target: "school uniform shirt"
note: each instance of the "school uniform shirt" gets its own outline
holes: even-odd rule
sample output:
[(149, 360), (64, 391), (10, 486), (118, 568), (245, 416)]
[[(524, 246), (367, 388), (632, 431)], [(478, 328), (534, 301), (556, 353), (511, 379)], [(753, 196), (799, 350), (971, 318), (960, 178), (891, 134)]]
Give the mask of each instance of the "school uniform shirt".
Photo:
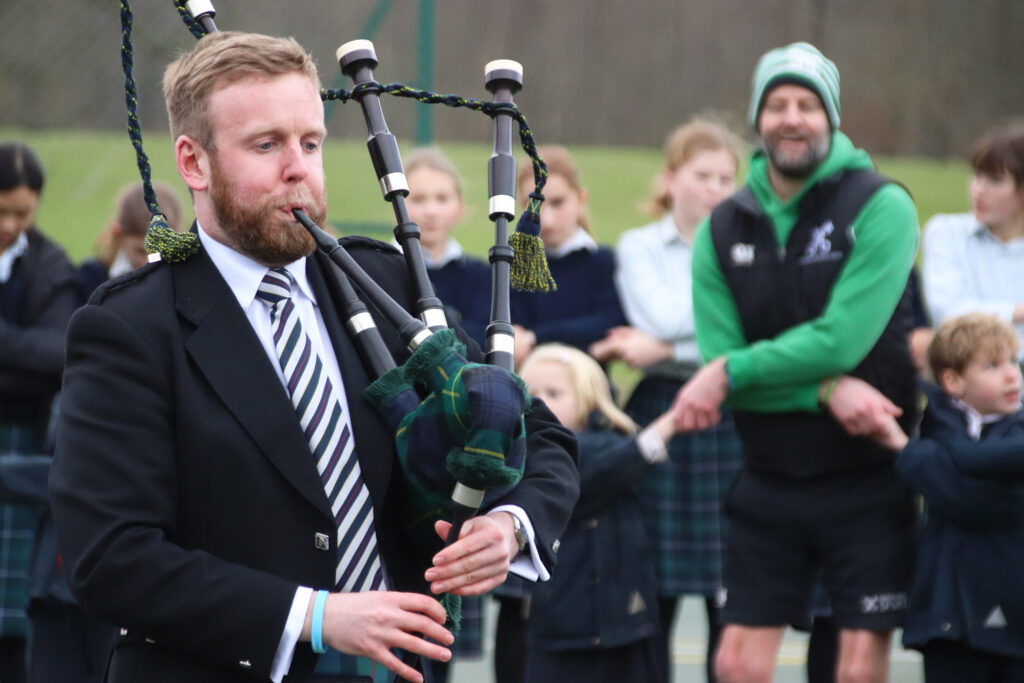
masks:
[(697, 341), (693, 314), (691, 270), (692, 246), (680, 235), (672, 215), (667, 213), (660, 219), (644, 226), (626, 231), (621, 236), (616, 248), (617, 266), (615, 280), (617, 289), (628, 323), (643, 332), (673, 345), (673, 360), (695, 371), (701, 364)]
[[(998, 239), (970, 213), (958, 214), (940, 214), (933, 217), (926, 223), (923, 233), (922, 276), (925, 303), (935, 325), (951, 317), (972, 311), (991, 313), (1008, 322), (1012, 321), (1013, 308), (1024, 300), (1024, 237), (1005, 243)], [(1024, 337), (1024, 322), (1017, 322), (1015, 328)]]

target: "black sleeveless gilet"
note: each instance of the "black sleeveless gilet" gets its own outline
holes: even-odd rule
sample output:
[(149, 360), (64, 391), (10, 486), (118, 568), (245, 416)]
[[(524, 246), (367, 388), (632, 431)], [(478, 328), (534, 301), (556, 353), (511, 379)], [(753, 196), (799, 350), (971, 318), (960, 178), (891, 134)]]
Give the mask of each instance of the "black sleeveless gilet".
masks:
[[(771, 223), (748, 186), (713, 210), (710, 221), (712, 239), (720, 267), (733, 294), (747, 343), (774, 338), (785, 330), (818, 317), (824, 311), (833, 286), (847, 260), (854, 241), (853, 219), (872, 195), (890, 180), (872, 171), (857, 170), (838, 173), (815, 184), (801, 199), (798, 219), (783, 248), (778, 248)], [(804, 478), (833, 471), (891, 463), (894, 455), (868, 439), (849, 437), (828, 413), (735, 411), (735, 423), (744, 447), (745, 467)], [(909, 294), (905, 291), (888, 324), (868, 354), (849, 374), (870, 383), (904, 410), (900, 425), (908, 431), (916, 421), (916, 394), (915, 371), (907, 344), (912, 322)]]

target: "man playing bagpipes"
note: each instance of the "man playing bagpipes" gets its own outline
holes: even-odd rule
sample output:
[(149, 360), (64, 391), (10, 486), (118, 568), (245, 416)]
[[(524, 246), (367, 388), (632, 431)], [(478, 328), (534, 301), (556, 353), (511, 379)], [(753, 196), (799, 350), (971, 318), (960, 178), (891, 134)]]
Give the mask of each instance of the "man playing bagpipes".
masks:
[[(88, 612), (120, 627), (108, 673), (109, 681), (308, 680), (324, 647), (370, 658), (409, 681), (423, 680), (404, 652), (444, 661), (450, 657), (444, 610), (432, 594), (479, 595), (503, 582), (510, 567), (527, 576), (546, 578), (577, 495), (575, 441), (540, 401), (529, 402), (521, 419), (527, 455), (519, 484), (484, 500), (485, 514), (466, 521), (456, 542), (443, 547), (450, 523), (433, 519), (430, 543), (420, 531), (392, 429), (362, 395), (370, 381), (338, 314), (338, 273), (292, 213), (298, 209), (318, 224), (327, 215), (321, 149), (325, 132), (319, 80), (310, 56), (294, 40), (239, 33), (214, 33), (168, 67), (164, 85), (179, 173), (193, 194), (199, 250), (190, 258), (151, 264), (103, 285), (71, 322), (59, 443), (50, 484), (61, 549), (75, 595)], [(407, 310), (415, 297), (402, 257), (389, 246), (362, 237), (340, 242), (368, 275)], [(397, 331), (374, 310), (373, 317), (388, 348), (399, 362), (409, 354)], [(481, 360), (479, 348), (469, 341), (468, 361)], [(414, 440), (404, 444), (407, 458), (421, 447)]]

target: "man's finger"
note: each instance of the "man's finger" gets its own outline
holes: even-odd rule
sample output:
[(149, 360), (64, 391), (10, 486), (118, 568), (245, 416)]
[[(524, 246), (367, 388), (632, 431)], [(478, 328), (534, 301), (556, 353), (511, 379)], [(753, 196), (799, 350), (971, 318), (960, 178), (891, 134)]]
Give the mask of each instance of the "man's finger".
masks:
[(509, 572), (504, 572), (503, 574), (489, 578), (485, 580), (463, 586), (446, 592), (462, 596), (475, 596), (482, 595), (489, 592), (504, 582)]
[[(443, 606), (435, 599), (429, 596), (413, 593), (401, 593), (397, 607), (407, 614), (425, 617), (443, 629), (443, 625), (446, 619), (446, 615)], [(407, 625), (409, 630), (425, 631), (423, 627), (412, 628), (416, 625)], [(430, 636), (444, 643), (443, 636), (431, 635)]]

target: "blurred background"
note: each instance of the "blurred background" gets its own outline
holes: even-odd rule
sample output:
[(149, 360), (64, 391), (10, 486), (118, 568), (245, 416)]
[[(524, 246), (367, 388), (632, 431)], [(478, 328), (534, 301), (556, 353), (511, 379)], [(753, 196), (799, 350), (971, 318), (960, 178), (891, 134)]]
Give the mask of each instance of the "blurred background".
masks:
[[(857, 142), (875, 153), (944, 157), (960, 155), (980, 127), (1024, 111), (1024, 3), (1019, 0), (587, 0), (290, 0), (217, 0), (218, 27), (294, 36), (315, 54), (326, 86), (339, 74), (334, 56), (337, 46), (358, 37), (374, 40), (380, 60), (377, 79), (485, 98), (482, 79), (483, 64), (495, 58), (514, 58), (525, 66), (525, 87), (518, 100), (542, 139), (574, 145), (660, 145), (666, 131), (694, 111), (715, 110), (742, 117), (748, 102), (750, 76), (757, 57), (769, 48), (797, 40), (811, 41), (838, 64), (842, 78), (843, 129)], [(1, 0), (0, 5), (0, 122), (6, 126), (35, 129), (65, 128), (115, 131), (123, 126), (117, 4), (111, 0)], [(135, 18), (136, 65), (144, 126), (157, 130), (166, 124), (158, 85), (164, 64), (193, 40), (180, 21), (170, 0), (137, 0), (131, 3)], [(479, 141), (486, 133), (486, 125), (466, 126), (464, 118), (435, 115), (433, 123), (418, 131), (415, 108), (404, 106), (387, 112), (392, 130), (404, 140), (426, 133), (445, 141)], [(334, 134), (363, 135), (353, 120)]]
[[(374, 74), (379, 81), (486, 99), (482, 69), (489, 60), (508, 57), (524, 64), (526, 85), (516, 98), (540, 143), (568, 144), (576, 156), (591, 194), (591, 222), (599, 240), (613, 245), (621, 231), (647, 221), (638, 208), (662, 164), (660, 147), (669, 130), (696, 113), (713, 113), (744, 134), (752, 67), (765, 50), (797, 40), (809, 40), (837, 63), (842, 76), (842, 130), (873, 155), (880, 168), (911, 188), (923, 222), (935, 212), (967, 210), (965, 152), (983, 129), (1024, 113), (1024, 3), (1019, 0), (674, 0), (348, 0), (218, 0), (218, 27), (294, 36), (315, 55), (325, 87), (349, 88), (333, 57), (339, 44), (361, 37), (373, 40), (380, 63)], [(139, 176), (127, 136), (118, 3), (106, 0), (0, 0), (0, 138), (24, 140), (38, 149), (49, 172), (47, 196), (40, 210), (40, 226), (58, 238), (76, 260), (90, 254), (95, 233), (109, 220), (118, 188)], [(404, 149), (435, 142), (451, 156), (465, 177), (468, 214), (460, 242), (483, 256), (490, 236), (486, 212), (486, 160), (491, 150), (491, 123), (481, 114), (385, 96), (383, 104), (388, 123)], [(139, 92), (139, 115), (155, 176), (182, 187), (174, 170), (160, 85), (164, 65), (193, 42), (171, 0), (132, 1), (135, 74)], [(392, 216), (379, 194), (365, 146), (366, 128), (356, 104), (327, 103), (330, 138), (325, 153), (331, 203), (330, 222), (343, 231), (387, 234)]]

